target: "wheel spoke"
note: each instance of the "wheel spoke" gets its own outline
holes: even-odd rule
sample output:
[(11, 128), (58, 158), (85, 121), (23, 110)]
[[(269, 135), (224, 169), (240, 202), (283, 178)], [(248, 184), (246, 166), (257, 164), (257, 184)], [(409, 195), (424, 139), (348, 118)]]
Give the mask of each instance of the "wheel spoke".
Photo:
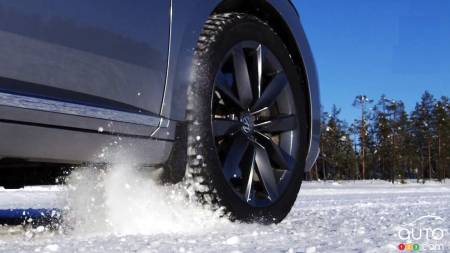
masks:
[(259, 137), (258, 139), (260, 144), (264, 146), (269, 152), (270, 156), (275, 163), (279, 165), (282, 169), (292, 171), (294, 167), (295, 163), (295, 159), (281, 148), (281, 147), (273, 142), (271, 138), (259, 132), (255, 132), (257, 133)]
[(283, 70), (283, 69), (278, 60), (267, 47), (263, 46), (262, 47), (262, 63), (263, 61), (262, 68), (262, 72), (268, 75), (274, 75), (279, 72)]
[(253, 179), (255, 171), (255, 150), (253, 153), (252, 162), (250, 168), (249, 175), (247, 181), (246, 187), (244, 195), (246, 201), (249, 202), (253, 201)]
[(259, 99), (261, 97), (262, 87), (261, 89), (262, 81), (263, 62), (263, 56), (262, 52), (263, 48), (260, 44), (256, 50), (257, 60), (257, 95)]
[(256, 153), (255, 158), (258, 171), (263, 184), (266, 191), (270, 200), (275, 200), (278, 195), (278, 187), (273, 168), (272, 168), (268, 154), (265, 148), (257, 143), (254, 144)]
[(214, 131), (214, 135), (215, 137), (219, 137), (233, 133), (240, 129), (241, 125), (241, 124), (238, 120), (222, 119), (217, 118), (213, 120)]
[(282, 116), (275, 117), (269, 120), (261, 122), (255, 124), (255, 128), (262, 132), (274, 133), (290, 131), (296, 129), (297, 125), (297, 121), (295, 115), (280, 115)]
[(215, 116), (225, 116), (230, 115), (236, 112), (235, 110), (232, 110), (232, 106), (228, 106), (220, 100), (223, 98), (219, 95), (217, 95), (218, 93), (217, 91), (214, 95), (212, 107), (212, 111)]
[(238, 47), (233, 50), (233, 62), (235, 78), (238, 92), (241, 103), (244, 107), (249, 108), (253, 101), (253, 97), (251, 84), (250, 80), (248, 67), (243, 48)]
[(223, 168), (225, 177), (228, 180), (234, 177), (241, 177), (242, 175), (239, 165), (248, 147), (249, 143), (247, 137), (241, 134), (237, 134), (234, 139), (229, 149), (227, 156), (226, 156)]
[(215, 81), (215, 86), (221, 93), (219, 94), (223, 94), (225, 96), (233, 103), (241, 109), (245, 109), (241, 102), (239, 100), (227, 86), (227, 85), (218, 80)]
[(261, 109), (265, 107), (269, 107), (274, 104), (278, 97), (286, 86), (287, 86), (288, 82), (287, 78), (283, 71), (279, 73), (275, 75), (275, 76), (265, 89), (261, 96), (252, 107), (252, 111), (260, 110)]
[(261, 96), (261, 91), (262, 93), (261, 86), (262, 81), (263, 65), (263, 48), (261, 44), (257, 44), (256, 48), (252, 48), (251, 52), (247, 61), (250, 78), (251, 83), (252, 87), (254, 100), (255, 100)]

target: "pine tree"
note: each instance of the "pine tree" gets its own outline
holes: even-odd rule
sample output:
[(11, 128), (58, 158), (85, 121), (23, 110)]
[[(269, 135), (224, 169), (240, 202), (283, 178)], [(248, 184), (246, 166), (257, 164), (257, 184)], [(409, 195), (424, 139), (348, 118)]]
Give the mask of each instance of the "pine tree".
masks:
[(432, 156), (433, 139), (432, 118), (432, 113), (435, 102), (435, 100), (432, 95), (427, 90), (422, 96), (420, 103), (417, 103), (414, 111), (412, 117), (414, 124), (414, 131), (416, 143), (418, 149), (418, 153), (420, 157), (420, 177), (422, 177), (424, 183), (427, 174), (429, 179), (433, 177)]
[(320, 129), (321, 127), (320, 146), (320, 153), (318, 158), (316, 162), (316, 166), (317, 174), (319, 174), (319, 170), (322, 176), (321, 177), (325, 180), (327, 180), (327, 164), (328, 142), (327, 129), (327, 125), (329, 117), (329, 113), (323, 111), (323, 107), (322, 109), (321, 120)]
[(366, 163), (367, 141), (367, 134), (368, 130), (367, 117), (367, 105), (374, 101), (370, 99), (365, 95), (359, 95), (354, 98), (353, 106), (361, 107), (361, 117), (359, 121), (355, 122), (356, 124), (353, 125), (353, 129), (359, 132), (359, 139), (358, 137), (360, 148), (360, 154), (362, 179), (366, 179)]
[(411, 132), (411, 122), (408, 113), (402, 108), (398, 122), (397, 121), (398, 150), (400, 175), (401, 179), (410, 178), (416, 175), (415, 171), (413, 171), (413, 167), (415, 163), (413, 161), (416, 156), (414, 155), (414, 151), (413, 138)]
[(353, 143), (350, 137), (346, 123), (339, 118), (341, 110), (334, 106), (333, 105), (331, 113), (324, 112), (322, 116), (321, 152), (319, 159), (318, 166), (325, 180), (330, 178), (337, 179), (349, 179), (352, 177), (354, 164), (356, 163), (356, 156), (353, 147)]
[(391, 161), (390, 157), (391, 143), (390, 139), (391, 135), (391, 131), (390, 126), (388, 109), (389, 103), (389, 99), (383, 94), (375, 107), (375, 120), (374, 124), (376, 139), (376, 146), (375, 150), (378, 170), (380, 175), (382, 179), (390, 179), (391, 177), (390, 172), (391, 174)]
[(445, 141), (442, 147), (443, 151), (443, 157), (445, 172), (446, 179), (446, 177), (450, 176), (450, 121), (450, 102), (448, 97), (445, 97), (444, 102), (445, 100), (446, 116), (446, 124), (447, 126), (445, 132)]
[(404, 139), (406, 138), (404, 130), (407, 125), (407, 115), (404, 110), (404, 103), (401, 101), (393, 100), (389, 100), (387, 107), (387, 115), (389, 115), (389, 120), (388, 124), (391, 131), (390, 135), (391, 143), (391, 157), (390, 178), (393, 184), (396, 176), (399, 176), (402, 182), (403, 182), (405, 172), (401, 165), (402, 163), (402, 152), (401, 150), (404, 146)]
[(448, 111), (448, 103), (449, 105), (448, 97), (442, 97), (435, 105), (432, 112), (432, 122), (435, 135), (434, 136), (434, 141), (437, 152), (435, 166), (436, 166), (437, 176), (438, 180), (442, 181), (447, 175), (446, 171), (448, 166), (448, 162), (446, 162), (446, 152), (450, 146), (449, 145), (450, 125), (450, 119)]

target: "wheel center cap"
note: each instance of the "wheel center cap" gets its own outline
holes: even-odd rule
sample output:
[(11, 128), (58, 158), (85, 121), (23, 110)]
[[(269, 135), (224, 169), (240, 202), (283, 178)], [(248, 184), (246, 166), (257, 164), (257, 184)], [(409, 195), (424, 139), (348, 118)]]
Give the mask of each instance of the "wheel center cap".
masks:
[(242, 124), (242, 131), (247, 134), (251, 134), (253, 132), (254, 124), (252, 116), (248, 114), (244, 114), (241, 118), (240, 120)]

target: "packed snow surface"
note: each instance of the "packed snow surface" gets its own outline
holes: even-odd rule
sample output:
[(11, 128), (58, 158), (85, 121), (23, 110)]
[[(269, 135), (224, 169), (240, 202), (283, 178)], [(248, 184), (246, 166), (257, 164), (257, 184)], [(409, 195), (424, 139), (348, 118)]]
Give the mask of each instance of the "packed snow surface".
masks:
[[(35, 207), (61, 208), (65, 214), (61, 228), (51, 229), (41, 226), (4, 226), (0, 228), (0, 252), (187, 252), (390, 252), (400, 252), (397, 248), (402, 241), (398, 234), (399, 229), (423, 217), (440, 217), (430, 221), (430, 226), (448, 231), (450, 227), (450, 183), (428, 182), (420, 185), (410, 180), (407, 184), (392, 184), (383, 181), (305, 182), (290, 215), (278, 225), (266, 225), (232, 223), (215, 212), (203, 208), (190, 199), (190, 193), (183, 184), (171, 186), (160, 186), (140, 172), (119, 165), (106, 172), (83, 168), (72, 175), (67, 187), (33, 187), (20, 190), (0, 190), (0, 209)], [(450, 238), (447, 232), (441, 241), (448, 247)]]

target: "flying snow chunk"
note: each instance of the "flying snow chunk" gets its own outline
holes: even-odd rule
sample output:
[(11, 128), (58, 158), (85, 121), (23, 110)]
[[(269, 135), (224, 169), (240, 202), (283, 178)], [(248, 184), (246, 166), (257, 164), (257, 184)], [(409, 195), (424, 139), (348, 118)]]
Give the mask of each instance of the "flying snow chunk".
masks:
[(48, 245), (44, 248), (47, 250), (53, 252), (55, 252), (59, 250), (59, 246), (55, 244), (51, 244), (49, 245)]
[(306, 249), (306, 253), (315, 253), (316, 251), (316, 247), (309, 247)]
[(41, 233), (45, 231), (45, 227), (43, 226), (38, 226), (35, 231), (38, 233)]
[(235, 245), (239, 243), (240, 239), (236, 236), (233, 236), (229, 238), (225, 241), (225, 244), (230, 245)]

